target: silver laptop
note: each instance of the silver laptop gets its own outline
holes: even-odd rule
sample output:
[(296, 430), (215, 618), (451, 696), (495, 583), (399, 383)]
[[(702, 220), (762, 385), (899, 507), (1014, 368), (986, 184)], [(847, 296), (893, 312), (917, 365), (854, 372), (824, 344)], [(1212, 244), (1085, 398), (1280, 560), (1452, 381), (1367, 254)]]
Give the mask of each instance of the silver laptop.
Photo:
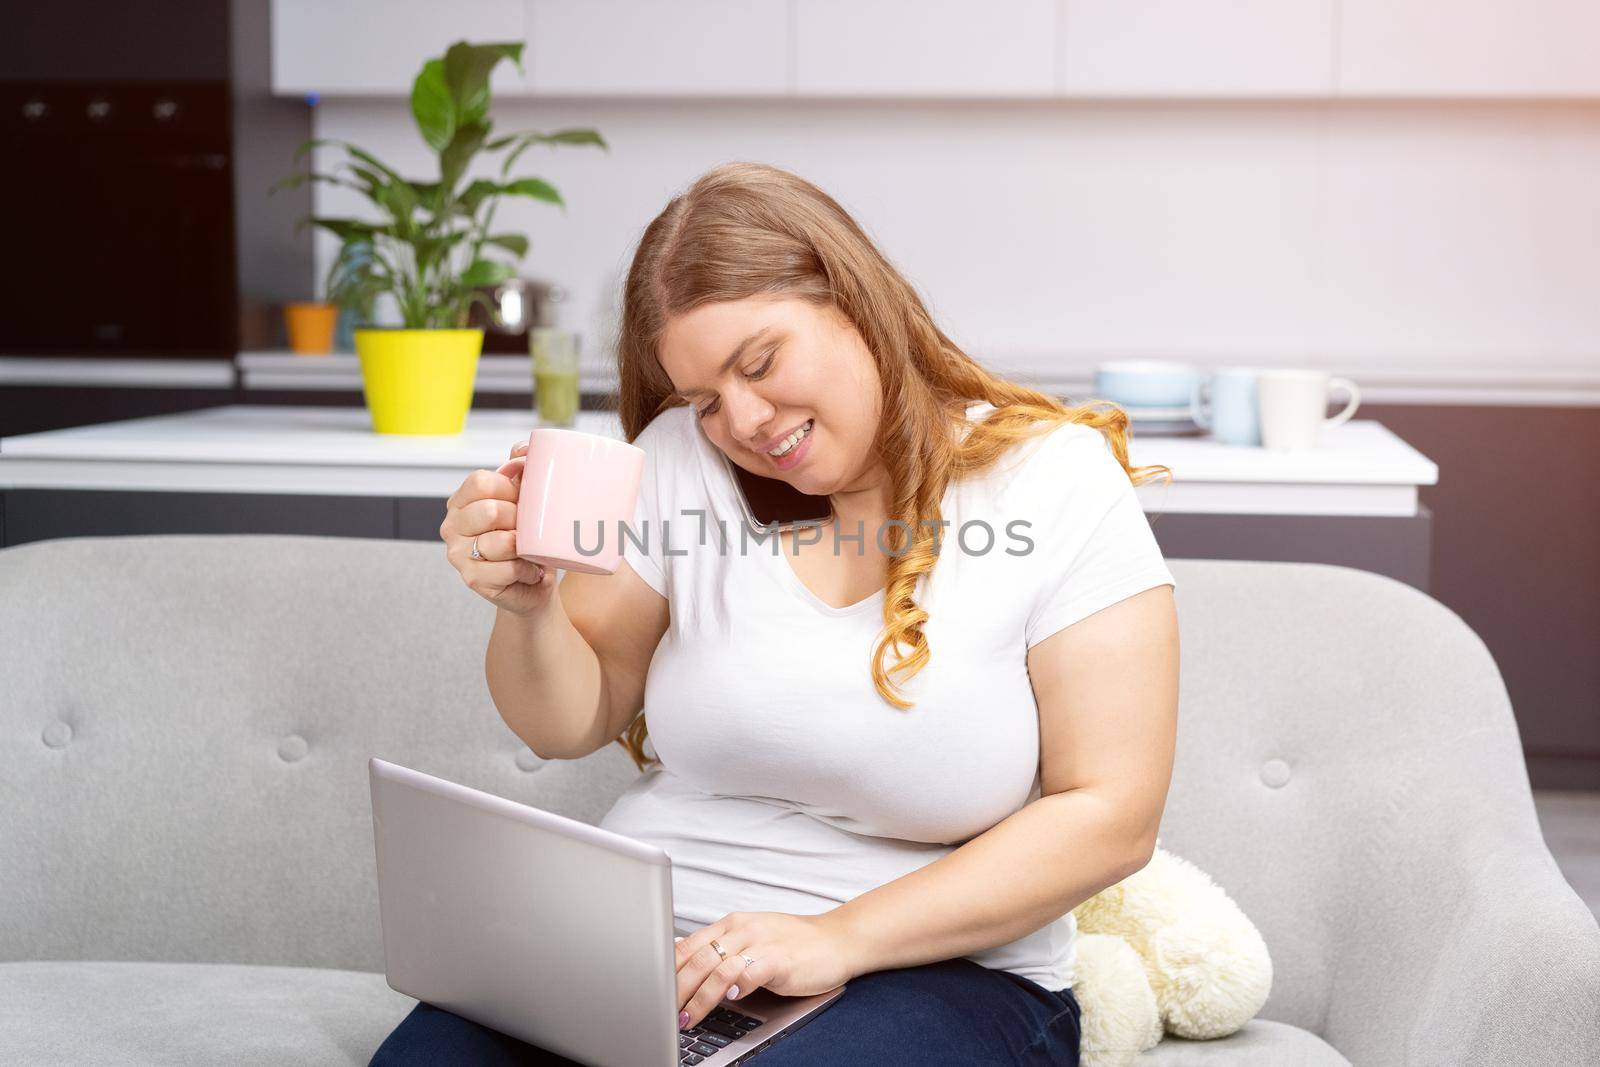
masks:
[(372, 757), (369, 763), (383, 945), (387, 980), (393, 989), (573, 1060), (602, 1067), (675, 1067), (678, 1063), (719, 1067), (739, 1063), (796, 1030), (841, 994), (846, 986), (811, 996), (786, 998), (764, 989), (720, 1004), (692, 1029), (679, 1031), (674, 938), (674, 930), (669, 857), (665, 851), (625, 836)]

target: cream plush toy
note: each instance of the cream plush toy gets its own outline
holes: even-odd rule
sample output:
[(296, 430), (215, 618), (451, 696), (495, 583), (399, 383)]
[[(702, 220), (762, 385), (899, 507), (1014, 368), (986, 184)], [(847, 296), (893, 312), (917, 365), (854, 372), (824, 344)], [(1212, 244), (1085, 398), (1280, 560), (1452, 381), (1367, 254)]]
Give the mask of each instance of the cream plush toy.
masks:
[(1143, 869), (1074, 908), (1078, 926), (1076, 979), (1072, 988), (1082, 1011), (1081, 1067), (1128, 1067), (1141, 1051), (1154, 1047), (1166, 1031), (1191, 1039), (1219, 1038), (1237, 1031), (1259, 1011), (1271, 990), (1272, 964), (1266, 945), (1250, 920), (1212, 879), (1192, 864), (1158, 847)]

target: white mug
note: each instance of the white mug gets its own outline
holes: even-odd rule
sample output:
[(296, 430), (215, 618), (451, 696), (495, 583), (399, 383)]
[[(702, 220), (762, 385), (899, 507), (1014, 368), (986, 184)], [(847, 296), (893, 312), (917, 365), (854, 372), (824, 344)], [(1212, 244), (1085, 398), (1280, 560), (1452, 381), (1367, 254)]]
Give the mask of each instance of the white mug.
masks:
[[(1257, 387), (1261, 443), (1266, 449), (1285, 450), (1303, 450), (1317, 447), (1321, 429), (1325, 426), (1337, 426), (1352, 417), (1360, 403), (1359, 391), (1355, 383), (1347, 378), (1331, 377), (1323, 371), (1296, 369), (1264, 369), (1258, 374)], [(1344, 408), (1332, 417), (1325, 416), (1332, 389), (1342, 389), (1350, 395)]]

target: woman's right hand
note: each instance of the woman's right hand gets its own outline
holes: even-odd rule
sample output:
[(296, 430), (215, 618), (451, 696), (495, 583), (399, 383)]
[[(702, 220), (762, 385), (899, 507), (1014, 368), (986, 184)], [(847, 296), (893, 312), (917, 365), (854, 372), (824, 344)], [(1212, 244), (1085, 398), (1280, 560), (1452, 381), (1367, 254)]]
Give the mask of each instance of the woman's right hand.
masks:
[[(519, 558), (516, 551), (517, 501), (527, 445), (525, 440), (512, 446), (510, 460), (496, 471), (474, 470), (447, 501), (447, 514), (438, 531), (447, 548), (447, 557), (470, 589), (499, 607), (521, 616), (535, 615), (549, 605), (557, 586), (553, 572), (537, 563)], [(482, 559), (471, 558), (474, 539)]]

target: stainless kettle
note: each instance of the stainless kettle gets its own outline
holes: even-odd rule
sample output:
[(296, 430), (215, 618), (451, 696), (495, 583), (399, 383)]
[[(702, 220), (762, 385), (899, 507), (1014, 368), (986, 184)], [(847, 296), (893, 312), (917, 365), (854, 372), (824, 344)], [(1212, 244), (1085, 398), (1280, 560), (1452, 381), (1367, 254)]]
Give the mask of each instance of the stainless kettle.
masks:
[(529, 353), (529, 331), (535, 327), (556, 325), (557, 308), (567, 297), (566, 291), (556, 284), (537, 279), (514, 277), (496, 285), (481, 287), (476, 291), (484, 298), (474, 302), (469, 312), (468, 325), (485, 329), (483, 351), (487, 353), (510, 353), (525, 355)]

